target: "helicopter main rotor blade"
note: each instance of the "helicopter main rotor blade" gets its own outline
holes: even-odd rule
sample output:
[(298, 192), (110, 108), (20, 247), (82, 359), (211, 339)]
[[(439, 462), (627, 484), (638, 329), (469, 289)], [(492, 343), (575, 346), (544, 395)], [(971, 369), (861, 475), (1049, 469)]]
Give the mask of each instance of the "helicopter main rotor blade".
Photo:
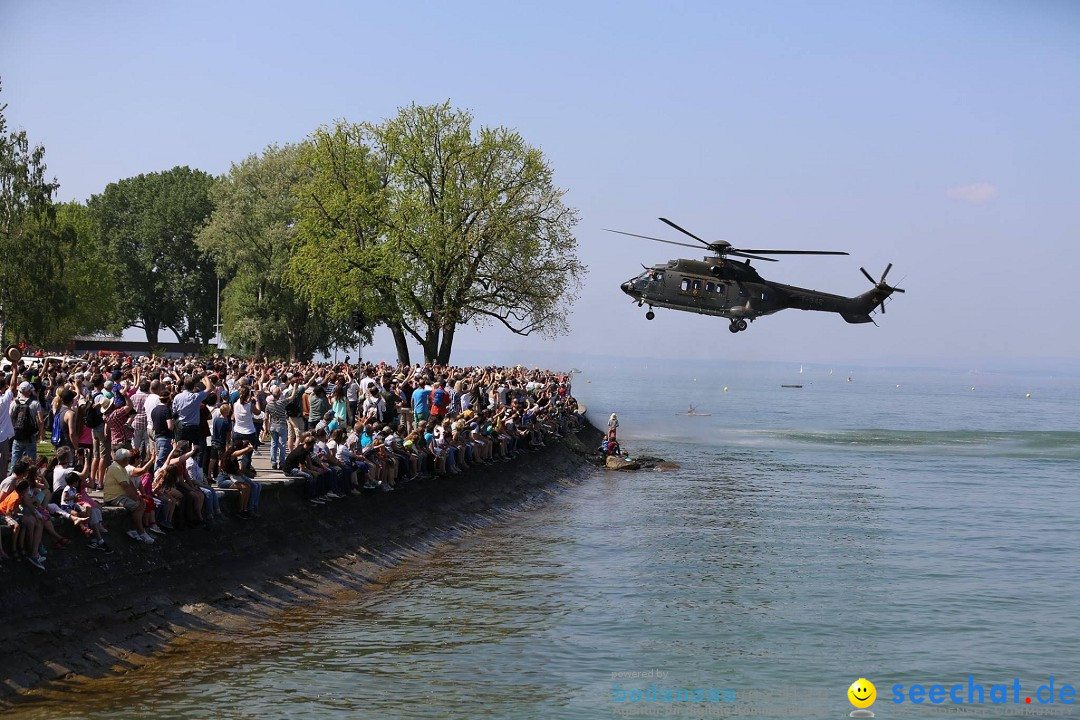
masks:
[(696, 249), (701, 249), (697, 246), (686, 243), (683, 243), (647, 236), (605, 228), (604, 230), (606, 231), (633, 237), (655, 241), (685, 247)]
[(777, 262), (778, 260), (774, 258), (770, 258), (751, 254), (737, 250), (729, 250), (723, 254), (737, 256), (764, 261)]
[(745, 249), (739, 248), (738, 251), (763, 254), (788, 254), (792, 255), (796, 254), (803, 255), (842, 255), (846, 256), (850, 253), (841, 251), (826, 251), (804, 250), (785, 250), (763, 249)]
[(679, 231), (696, 240), (709, 248), (711, 244), (707, 242), (673, 222), (665, 218), (661, 217), (660, 220), (666, 224)]

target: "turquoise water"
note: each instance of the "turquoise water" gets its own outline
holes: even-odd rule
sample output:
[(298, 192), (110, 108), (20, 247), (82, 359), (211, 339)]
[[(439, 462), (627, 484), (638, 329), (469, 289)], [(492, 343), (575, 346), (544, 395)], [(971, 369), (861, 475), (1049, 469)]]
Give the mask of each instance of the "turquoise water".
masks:
[[(1080, 468), (1080, 379), (903, 370), (857, 370), (779, 366), (719, 368), (702, 364), (652, 368), (639, 364), (585, 366), (574, 387), (598, 425), (618, 410), (624, 448), (680, 462), (672, 473), (601, 473), (542, 508), (396, 569), (371, 593), (291, 613), (273, 624), (201, 645), (124, 677), (94, 682), (80, 691), (78, 706), (47, 702), (18, 711), (28, 717), (127, 717), (594, 718), (662, 703), (616, 701), (617, 694), (651, 686), (715, 690), (729, 701), (673, 704), (688, 717), (725, 709), (734, 716), (839, 718), (851, 711), (845, 689), (860, 676), (877, 684), (877, 717), (897, 717), (901, 708), (890, 702), (893, 686), (965, 684), (971, 674), (985, 689), (1021, 680), (1021, 703), (1054, 676), (1055, 688), (1080, 684), (1079, 531), (1080, 502), (1074, 487)], [(614, 678), (612, 673), (667, 672), (664, 680)], [(690, 402), (711, 417), (678, 417)], [(966, 717), (994, 717), (990, 705)]]

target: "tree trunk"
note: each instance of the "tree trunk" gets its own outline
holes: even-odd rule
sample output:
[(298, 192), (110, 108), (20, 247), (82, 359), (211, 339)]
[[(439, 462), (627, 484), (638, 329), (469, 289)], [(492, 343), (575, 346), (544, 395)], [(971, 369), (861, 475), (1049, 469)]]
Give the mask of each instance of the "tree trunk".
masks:
[(450, 358), (456, 325), (455, 323), (444, 329), (439, 351), (438, 356), (438, 364), (443, 365), (449, 365)]
[(398, 323), (388, 323), (388, 327), (390, 328), (393, 335), (396, 347), (397, 353), (398, 364), (404, 366), (410, 365), (410, 355), (404, 328)]
[(427, 321), (427, 327), (422, 345), (423, 346), (425, 363), (435, 363), (438, 357), (440, 330), (433, 318)]

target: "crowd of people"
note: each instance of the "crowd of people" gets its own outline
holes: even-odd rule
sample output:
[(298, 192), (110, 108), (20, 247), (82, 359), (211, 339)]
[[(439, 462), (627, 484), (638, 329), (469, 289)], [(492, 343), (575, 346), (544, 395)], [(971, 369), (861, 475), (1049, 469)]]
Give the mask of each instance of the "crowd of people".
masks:
[[(122, 508), (130, 517), (129, 538), (147, 545), (174, 529), (211, 526), (224, 516), (221, 488), (238, 491), (240, 519), (258, 518), (262, 486), (251, 457), (269, 444), (270, 467), (298, 480), (305, 500), (316, 507), (369, 490), (387, 492), (412, 479), (457, 475), (476, 465), (505, 462), (578, 428), (582, 422), (568, 374), (518, 367), (393, 366), (382, 363), (305, 363), (233, 358), (110, 357), (24, 358), (0, 378), (0, 558), (15, 557), (44, 571), (48, 544), (61, 549), (71, 541), (57, 530), (64, 523), (85, 535), (89, 549), (110, 553), (101, 506)], [(49, 458), (38, 456), (39, 443), (50, 449)]]

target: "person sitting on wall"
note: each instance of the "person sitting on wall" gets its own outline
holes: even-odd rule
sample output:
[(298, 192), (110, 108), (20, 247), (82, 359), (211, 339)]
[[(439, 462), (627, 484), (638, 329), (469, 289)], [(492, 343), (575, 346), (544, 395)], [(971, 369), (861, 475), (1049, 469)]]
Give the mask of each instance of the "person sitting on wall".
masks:
[(144, 504), (125, 466), (131, 458), (131, 452), (123, 447), (113, 452), (113, 463), (106, 469), (105, 486), (103, 494), (104, 504), (108, 506), (121, 507), (130, 513), (133, 527), (127, 534), (131, 538), (147, 544), (153, 544), (154, 540), (144, 529)]
[(249, 474), (250, 470), (242, 466), (241, 459), (254, 451), (254, 447), (250, 443), (238, 441), (235, 437), (230, 437), (230, 443), (226, 447), (221, 459), (221, 469), (224, 477), (218, 479), (218, 485), (225, 488), (236, 487), (240, 493), (240, 509), (238, 516), (242, 519), (249, 519), (253, 517), (258, 517), (257, 510), (262, 489), (260, 484)]
[(305, 432), (301, 436), (297, 445), (287, 455), (282, 468), (286, 476), (300, 479), (304, 482), (303, 491), (304, 498), (313, 505), (323, 505), (328, 501), (325, 499), (329, 486), (328, 478), (313, 458), (312, 454), (315, 444), (315, 437), (310, 433)]

